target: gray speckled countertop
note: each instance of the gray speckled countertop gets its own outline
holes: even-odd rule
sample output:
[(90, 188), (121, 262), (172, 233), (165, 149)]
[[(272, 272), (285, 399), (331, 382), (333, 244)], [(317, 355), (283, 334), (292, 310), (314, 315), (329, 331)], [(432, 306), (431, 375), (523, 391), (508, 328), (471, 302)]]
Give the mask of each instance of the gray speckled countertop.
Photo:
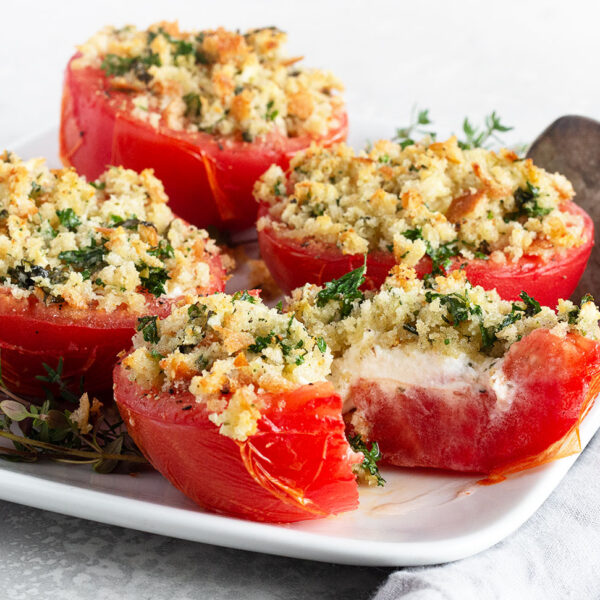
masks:
[(387, 576), (389, 569), (361, 568), (284, 558), (205, 545), (96, 523), (0, 501), (0, 588), (3, 600), (105, 600), (111, 598), (134, 598), (138, 600), (192, 600), (203, 599), (288, 600), (349, 598), (360, 600), (368, 598)]

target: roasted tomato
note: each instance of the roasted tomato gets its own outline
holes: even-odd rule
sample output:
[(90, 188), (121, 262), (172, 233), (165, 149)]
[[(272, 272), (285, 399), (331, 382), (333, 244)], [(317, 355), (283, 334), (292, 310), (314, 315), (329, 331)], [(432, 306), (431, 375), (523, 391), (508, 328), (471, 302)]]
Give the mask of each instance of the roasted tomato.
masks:
[(263, 395), (266, 406), (258, 423), (258, 431), (242, 443), (219, 433), (219, 427), (209, 420), (206, 405), (198, 402), (191, 393), (145, 392), (135, 383), (130, 381), (124, 368), (117, 364), (114, 373), (116, 402), (130, 434), (153, 466), (183, 493), (205, 509), (230, 515), (266, 522), (292, 522), (323, 517), (354, 509), (358, 504), (358, 491), (352, 465), (362, 460), (362, 455), (353, 453), (346, 440), (341, 412), (341, 400), (329, 383), (306, 385), (289, 392)]
[(343, 398), (353, 433), (378, 444), (385, 462), (398, 466), (439, 468), (496, 475), (526, 468), (577, 451), (577, 428), (600, 390), (600, 311), (588, 295), (578, 305), (562, 299), (555, 310), (543, 306), (523, 292), (519, 301), (511, 302), (501, 299), (496, 291), (469, 284), (461, 270), (434, 279), (429, 287), (410, 269), (397, 264), (379, 291), (359, 292), (364, 267), (354, 271), (320, 289), (310, 285), (295, 291), (288, 307), (313, 336), (321, 335), (333, 352), (330, 379)]
[(315, 141), (326, 146), (342, 141), (347, 137), (348, 120), (345, 112), (338, 116), (339, 125), (320, 138), (307, 136), (287, 137), (280, 134), (270, 134), (251, 142), (199, 132), (175, 131), (162, 124), (156, 129), (132, 115), (134, 107), (129, 93), (114, 88), (101, 69), (89, 67), (80, 69), (72, 68), (73, 58), (66, 69), (61, 113), (60, 140), (60, 154), (63, 164), (74, 167), (89, 178), (94, 179), (109, 165), (121, 165), (136, 170), (151, 167), (163, 182), (173, 210), (177, 215), (200, 227), (214, 226), (228, 230), (242, 229), (254, 225), (258, 209), (251, 193), (256, 180), (272, 163), (287, 168), (291, 157)]
[(70, 378), (74, 390), (79, 390), (80, 378), (84, 375), (86, 392), (95, 393), (110, 391), (111, 373), (118, 352), (128, 347), (140, 316), (169, 314), (171, 305), (183, 296), (223, 291), (225, 272), (219, 250), (206, 233), (173, 216), (161, 183), (148, 169), (140, 173), (115, 167), (108, 169), (93, 186), (70, 169), (49, 170), (42, 159), (22, 160), (8, 152), (0, 156), (0, 332), (2, 379), (8, 387), (21, 394), (43, 395), (42, 382), (35, 377), (47, 375), (45, 366), (55, 370), (62, 364), (62, 377)]
[(499, 475), (537, 465), (580, 449), (571, 443), (581, 419), (585, 416), (600, 388), (600, 343), (570, 333), (564, 339), (547, 330), (536, 330), (511, 346), (502, 363), (502, 373), (505, 379), (504, 396), (500, 398), (493, 390), (465, 388), (451, 391), (452, 381), (445, 389), (423, 386), (390, 386), (388, 380), (360, 379), (350, 390), (361, 421), (368, 423), (369, 438), (378, 441), (384, 460), (393, 465), (437, 468)]
[[(63, 379), (68, 382), (73, 390), (80, 390), (80, 378), (84, 378), (85, 390), (91, 394), (99, 394), (109, 391), (112, 385), (111, 374), (118, 353), (129, 346), (139, 317), (145, 315), (167, 316), (176, 299), (156, 299), (148, 293), (145, 312), (136, 313), (126, 309), (118, 309), (110, 313), (95, 309), (77, 309), (60, 304), (46, 304), (33, 296), (17, 299), (5, 288), (0, 287), (0, 354), (2, 379), (8, 388), (19, 394), (41, 396), (48, 382), (38, 381), (37, 376), (47, 376), (44, 364), (55, 370), (61, 361)], [(198, 291), (207, 294), (223, 291), (226, 278), (220, 256), (210, 259), (211, 279), (209, 286)]]
[[(573, 293), (586, 266), (594, 243), (594, 228), (592, 220), (584, 210), (570, 201), (563, 209), (582, 216), (585, 224), (585, 234), (583, 242), (580, 246), (558, 251), (552, 259), (544, 260), (538, 256), (526, 255), (514, 262), (499, 263), (479, 258), (469, 260), (459, 257), (451, 258), (447, 270), (464, 269), (470, 282), (488, 289), (496, 289), (502, 298), (516, 301), (523, 290), (536, 298), (542, 305), (555, 306), (559, 298), (567, 298)], [(286, 294), (308, 282), (320, 285), (339, 277), (363, 264), (364, 256), (360, 254), (344, 255), (335, 245), (327, 245), (313, 239), (299, 240), (280, 234), (273, 227), (265, 226), (258, 234), (261, 254), (274, 278)], [(365, 289), (376, 289), (380, 287), (391, 268), (396, 262), (391, 252), (373, 252), (368, 254)], [(415, 267), (418, 277), (432, 272), (432, 260), (426, 255)], [(268, 207), (261, 206), (258, 217), (268, 214)]]

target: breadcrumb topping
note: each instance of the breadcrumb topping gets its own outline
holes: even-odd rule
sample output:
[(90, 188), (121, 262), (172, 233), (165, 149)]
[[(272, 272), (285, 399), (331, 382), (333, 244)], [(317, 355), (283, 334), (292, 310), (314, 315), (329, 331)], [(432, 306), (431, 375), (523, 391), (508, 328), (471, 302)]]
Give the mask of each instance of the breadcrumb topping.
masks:
[(298, 64), (302, 57), (290, 58), (284, 54), (285, 33), (273, 27), (250, 30), (243, 34), (222, 29), (187, 32), (180, 31), (177, 23), (162, 22), (152, 25), (146, 30), (139, 30), (133, 26), (104, 28), (79, 48), (82, 56), (74, 61), (73, 68), (93, 66), (104, 70), (113, 89), (128, 92), (134, 106), (133, 115), (157, 128), (162, 125), (174, 130), (194, 132), (203, 131), (224, 136), (237, 136), (247, 141), (271, 132), (291, 137), (302, 135), (320, 136), (339, 125), (337, 118), (343, 103), (336, 93), (344, 88), (330, 72), (302, 67)]
[(396, 265), (379, 291), (366, 292), (353, 300), (347, 315), (343, 315), (343, 306), (336, 297), (323, 302), (322, 287), (308, 284), (294, 291), (287, 308), (295, 314), (313, 336), (321, 336), (333, 352), (334, 362), (350, 349), (364, 356), (371, 352), (374, 346), (381, 348), (401, 348), (406, 352), (433, 352), (454, 357), (465, 355), (475, 363), (506, 354), (511, 345), (537, 328), (548, 329), (560, 337), (573, 332), (595, 340), (600, 339), (600, 312), (589, 295), (585, 297), (579, 307), (569, 300), (559, 300), (556, 310), (541, 305), (522, 292), (522, 301), (512, 303), (501, 299), (495, 290), (488, 290), (470, 284), (460, 269), (445, 277), (437, 276), (430, 288), (416, 277), (414, 270), (403, 265)]
[(524, 255), (537, 255), (547, 258), (564, 248), (576, 247), (584, 242), (582, 217), (564, 209), (575, 193), (565, 176), (550, 173), (533, 165), (531, 159), (521, 159), (512, 151), (502, 150), (498, 153), (481, 148), (462, 150), (453, 136), (445, 142), (432, 143), (428, 140), (407, 147), (385, 140), (378, 141), (369, 152), (356, 152), (345, 144), (327, 149), (315, 146), (294, 156), (287, 174), (278, 166), (272, 166), (255, 185), (255, 198), (270, 205), (269, 214), (258, 221), (258, 229), (273, 228), (283, 235), (304, 240), (308, 238), (338, 247), (345, 255), (380, 251), (393, 253), (397, 261), (412, 267), (427, 254), (460, 255), (468, 259), (481, 258), (498, 262), (515, 261)]
[(139, 332), (134, 338), (134, 351), (121, 362), (130, 372), (130, 377), (145, 389), (170, 390), (174, 388), (191, 392), (198, 402), (206, 404), (211, 421), (218, 425), (222, 434), (241, 441), (256, 433), (264, 393), (278, 393), (326, 379), (333, 357), (323, 341), (311, 337), (304, 326), (291, 314), (268, 308), (258, 297), (247, 292), (239, 292), (234, 295), (218, 294), (194, 299), (191, 303), (178, 307), (166, 318), (147, 317), (140, 320)]
[(124, 306), (135, 312), (143, 312), (149, 295), (172, 298), (199, 292), (210, 284), (209, 260), (220, 252), (205, 230), (200, 230), (175, 217), (169, 207), (162, 184), (149, 169), (140, 173), (112, 166), (95, 182), (89, 183), (72, 169), (49, 170), (42, 158), (24, 161), (9, 151), (0, 155), (0, 284), (18, 298), (33, 296), (46, 303), (65, 303), (76, 308), (96, 307), (108, 312)]

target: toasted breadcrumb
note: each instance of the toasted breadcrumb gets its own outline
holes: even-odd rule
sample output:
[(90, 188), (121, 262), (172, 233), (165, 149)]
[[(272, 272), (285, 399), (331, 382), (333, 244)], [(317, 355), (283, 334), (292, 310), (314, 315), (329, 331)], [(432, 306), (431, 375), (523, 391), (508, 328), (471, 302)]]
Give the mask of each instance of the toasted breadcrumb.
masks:
[(92, 185), (72, 169), (48, 170), (43, 159), (21, 160), (13, 153), (6, 152), (0, 156), (0, 284), (18, 298), (34, 295), (44, 302), (64, 302), (76, 308), (96, 307), (109, 312), (124, 306), (136, 312), (144, 310), (149, 291), (156, 296), (173, 297), (199, 293), (211, 283), (209, 261), (220, 253), (207, 233), (175, 217), (168, 206), (162, 183), (148, 169), (138, 173), (118, 167), (111, 167)]
[(338, 301), (318, 302), (320, 287), (308, 284), (294, 291), (287, 307), (314, 337), (323, 337), (334, 356), (334, 370), (337, 359), (351, 348), (359, 354), (370, 352), (374, 345), (384, 349), (401, 347), (407, 351), (434, 352), (455, 357), (465, 355), (475, 363), (504, 355), (511, 345), (535, 329), (544, 328), (561, 337), (571, 332), (596, 340), (600, 339), (598, 323), (600, 312), (592, 300), (586, 297), (580, 307), (567, 300), (559, 300), (556, 310), (522, 301), (512, 303), (501, 299), (495, 290), (486, 290), (479, 286), (472, 286), (460, 270), (452, 272), (448, 277), (436, 276), (433, 287), (429, 288), (417, 278), (413, 270), (397, 264), (379, 291), (365, 292), (363, 301), (355, 300), (349, 316), (342, 318)]
[(258, 229), (273, 228), (281, 234), (298, 240), (309, 238), (335, 246), (345, 255), (379, 251), (393, 252), (397, 260), (412, 267), (427, 253), (449, 244), (457, 243), (456, 252), (468, 259), (492, 257), (496, 260), (515, 261), (525, 254), (548, 258), (564, 249), (584, 244), (582, 217), (563, 209), (574, 193), (571, 184), (561, 174), (552, 174), (534, 166), (530, 159), (519, 159), (512, 151), (502, 150), (498, 153), (480, 148), (462, 150), (454, 136), (445, 142), (431, 143), (426, 141), (406, 147), (384, 140), (378, 141), (369, 152), (356, 153), (345, 144), (326, 149), (315, 145), (293, 157), (287, 173), (274, 164), (255, 185), (255, 198), (270, 205), (269, 214), (258, 221)]
[(290, 137), (305, 135), (317, 137), (338, 126), (342, 100), (335, 92), (343, 89), (341, 83), (330, 72), (298, 66), (299, 58), (288, 59), (283, 50), (287, 35), (274, 27), (250, 30), (243, 34), (222, 29), (188, 32), (180, 31), (177, 23), (162, 23), (153, 24), (146, 30), (138, 30), (133, 26), (104, 28), (79, 48), (81, 56), (72, 63), (73, 68), (103, 68), (113, 89), (127, 92), (133, 105), (133, 116), (156, 127), (163, 125), (171, 129), (194, 132), (201, 131), (224, 136), (238, 136), (247, 141), (274, 132)]
[(142, 387), (165, 390), (176, 388), (190, 391), (200, 403), (205, 403), (211, 420), (218, 425), (222, 434), (236, 440), (242, 441), (254, 434), (261, 414), (262, 398), (269, 393), (275, 394), (304, 385), (324, 380), (330, 371), (331, 353), (328, 349), (319, 347), (316, 340), (307, 333), (306, 328), (289, 313), (281, 313), (264, 305), (260, 299), (245, 292), (233, 295), (219, 294), (195, 298), (192, 302), (176, 308), (169, 317), (156, 321), (157, 333), (156, 342), (147, 341), (143, 330), (134, 337), (134, 351), (122, 360), (123, 366), (130, 371), (130, 377)]

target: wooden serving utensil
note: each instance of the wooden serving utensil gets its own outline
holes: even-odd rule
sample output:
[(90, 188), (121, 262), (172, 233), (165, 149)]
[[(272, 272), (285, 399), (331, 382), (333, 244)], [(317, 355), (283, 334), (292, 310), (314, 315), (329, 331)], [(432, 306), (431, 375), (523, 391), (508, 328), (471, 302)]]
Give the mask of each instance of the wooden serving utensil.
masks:
[[(532, 158), (535, 164), (551, 172), (558, 172), (566, 176), (572, 183), (576, 193), (576, 201), (592, 218), (596, 227), (600, 226), (600, 122), (587, 117), (568, 115), (559, 118), (541, 133), (532, 144), (527, 153), (527, 158)], [(591, 293), (597, 301), (600, 301), (600, 242), (596, 232), (596, 241), (588, 265), (578, 286), (573, 295), (573, 299), (578, 301), (585, 293)]]

